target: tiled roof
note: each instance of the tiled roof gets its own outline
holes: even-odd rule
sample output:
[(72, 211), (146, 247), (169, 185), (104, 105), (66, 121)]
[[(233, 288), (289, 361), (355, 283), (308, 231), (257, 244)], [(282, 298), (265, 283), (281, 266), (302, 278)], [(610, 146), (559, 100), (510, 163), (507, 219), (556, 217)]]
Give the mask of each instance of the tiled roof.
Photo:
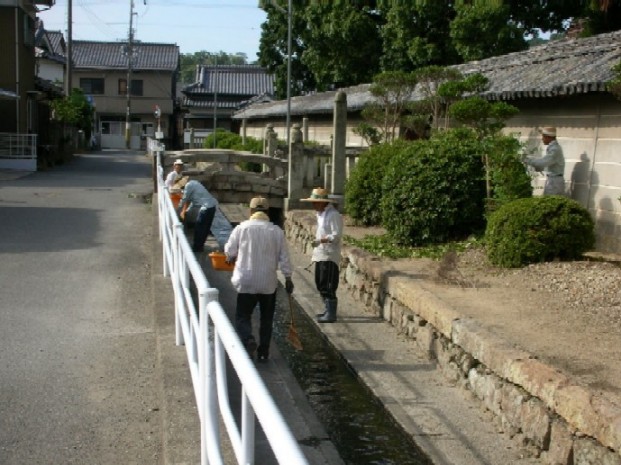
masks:
[(546, 97), (606, 91), (606, 82), (613, 77), (612, 67), (621, 61), (621, 31), (585, 38), (553, 41), (527, 50), (455, 66), (464, 74), (479, 72), (488, 78), (491, 85), (485, 94), (488, 98), (505, 100), (529, 97)]
[(265, 69), (255, 65), (230, 65), (226, 66), (199, 66), (197, 74), (197, 82), (184, 88), (182, 92), (187, 95), (205, 94), (236, 95), (241, 97), (246, 100), (254, 96), (267, 93), (272, 95), (274, 91), (274, 79), (273, 75), (267, 73)]
[(61, 31), (50, 31), (46, 31), (46, 32), (52, 48), (51, 52), (57, 55), (64, 56), (66, 51), (65, 48), (65, 44), (64, 37)]
[[(72, 44), (73, 65), (75, 69), (126, 69), (128, 65), (128, 57), (126, 52), (127, 42), (109, 42), (81, 41), (75, 40)], [(173, 44), (134, 42), (133, 49), (132, 69), (137, 70), (145, 70), (174, 71), (178, 68), (179, 60), (179, 47)]]
[[(621, 30), (588, 38), (553, 41), (524, 51), (454, 66), (464, 74), (480, 72), (489, 79), (490, 87), (484, 94), (487, 98), (506, 100), (521, 98), (541, 98), (593, 92), (606, 92), (606, 84), (613, 76), (612, 67), (621, 61)], [(307, 96), (293, 97), (291, 101), (291, 115), (299, 115), (329, 113), (333, 111), (336, 90)], [(286, 114), (287, 102), (282, 100), (269, 103), (255, 104), (235, 113), (233, 119), (254, 118), (265, 118)], [(353, 111), (359, 110), (374, 99), (368, 91), (369, 83), (357, 86), (341, 89), (346, 93), (348, 110)]]

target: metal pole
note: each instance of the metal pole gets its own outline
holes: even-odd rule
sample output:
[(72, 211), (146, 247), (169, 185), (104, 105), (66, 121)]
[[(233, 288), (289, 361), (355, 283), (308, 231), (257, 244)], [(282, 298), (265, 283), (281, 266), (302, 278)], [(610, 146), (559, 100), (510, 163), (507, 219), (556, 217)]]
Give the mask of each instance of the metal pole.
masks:
[(289, 153), (289, 166), (291, 166), (290, 133), (291, 105), (291, 64), (292, 42), (292, 0), (288, 0), (288, 28), (287, 51), (287, 103), (286, 126), (286, 133), (287, 149)]

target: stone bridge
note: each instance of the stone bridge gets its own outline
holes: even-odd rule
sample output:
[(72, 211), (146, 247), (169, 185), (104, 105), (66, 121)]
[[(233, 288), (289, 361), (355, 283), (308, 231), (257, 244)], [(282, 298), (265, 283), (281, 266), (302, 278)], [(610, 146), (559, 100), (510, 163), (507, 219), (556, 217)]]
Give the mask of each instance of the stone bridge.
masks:
[[(275, 208), (283, 208), (283, 201), (287, 194), (287, 182), (288, 162), (284, 159), (240, 151), (221, 149), (190, 149), (190, 150), (166, 152), (163, 160), (164, 172), (169, 173), (176, 158), (184, 161), (184, 174), (203, 183), (207, 188), (221, 203), (248, 204), (251, 198), (260, 195), (266, 197)], [(262, 172), (243, 171), (239, 168), (242, 163), (253, 163), (261, 166)]]

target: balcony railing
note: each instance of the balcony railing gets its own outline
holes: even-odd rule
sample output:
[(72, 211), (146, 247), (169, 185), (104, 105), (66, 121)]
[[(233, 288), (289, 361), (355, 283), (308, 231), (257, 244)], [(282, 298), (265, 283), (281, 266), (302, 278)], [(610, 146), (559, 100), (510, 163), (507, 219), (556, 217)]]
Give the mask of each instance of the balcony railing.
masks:
[(0, 133), (0, 168), (28, 170), (32, 171), (36, 171), (37, 159), (37, 134)]

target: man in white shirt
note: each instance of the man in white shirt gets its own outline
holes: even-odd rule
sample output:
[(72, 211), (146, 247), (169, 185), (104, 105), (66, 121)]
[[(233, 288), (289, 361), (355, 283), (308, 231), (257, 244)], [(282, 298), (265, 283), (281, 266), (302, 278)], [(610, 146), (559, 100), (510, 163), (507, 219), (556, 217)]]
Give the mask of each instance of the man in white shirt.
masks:
[(182, 178), (182, 172), (184, 165), (183, 161), (181, 159), (177, 159), (173, 165), (173, 169), (167, 176), (165, 180), (165, 185), (169, 190), (173, 189), (174, 184)]
[[(231, 282), (238, 293), (235, 319), (236, 331), (252, 359), (256, 349), (259, 362), (266, 362), (269, 357), (269, 351), (272, 333), (273, 319), (276, 305), (277, 269), (279, 268), (285, 278), (285, 286), (287, 293), (292, 294), (294, 286), (291, 277), (292, 273), (287, 243), (282, 229), (270, 222), (267, 212), (270, 207), (266, 198), (256, 197), (250, 201), (250, 218), (234, 228), (224, 248), (228, 263), (235, 261), (235, 267), (232, 275)], [(258, 347), (252, 332), (251, 318), (254, 308), (258, 303), (260, 311), (259, 343)]]
[(546, 176), (546, 181), (544, 187), (543, 195), (565, 195), (565, 186), (564, 175), (565, 161), (562, 149), (557, 140), (557, 132), (555, 127), (545, 127), (540, 130), (542, 142), (546, 147), (546, 152), (544, 156), (539, 158), (529, 157), (525, 158), (525, 163), (533, 167), (538, 171), (543, 171)]
[(341, 258), (341, 246), (343, 230), (342, 216), (333, 205), (336, 201), (328, 196), (328, 190), (321, 188), (314, 188), (310, 197), (300, 201), (311, 202), (317, 215), (317, 226), (315, 239), (313, 243), (313, 248), (312, 260), (315, 264), (315, 282), (317, 289), (324, 300), (324, 312), (317, 315), (319, 323), (334, 323), (337, 318), (337, 306), (338, 302), (336, 294), (339, 282), (339, 269)]

